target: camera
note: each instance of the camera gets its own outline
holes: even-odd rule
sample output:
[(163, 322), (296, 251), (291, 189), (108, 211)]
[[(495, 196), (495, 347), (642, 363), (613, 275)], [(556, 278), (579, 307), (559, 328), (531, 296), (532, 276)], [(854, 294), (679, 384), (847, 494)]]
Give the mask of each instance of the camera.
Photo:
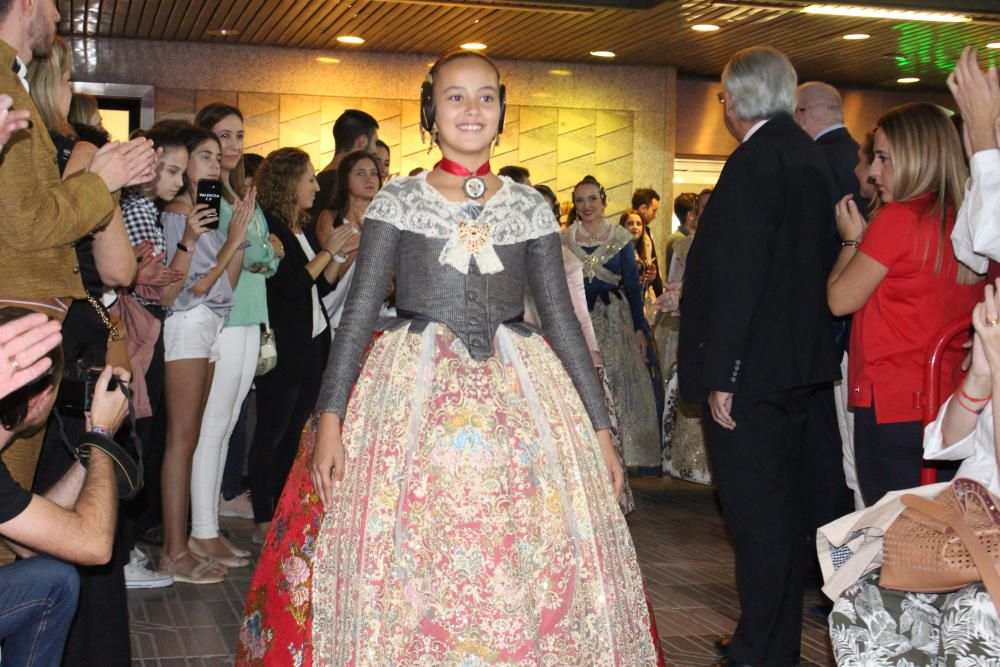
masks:
[[(75, 365), (68, 366), (64, 369), (63, 378), (59, 388), (56, 406), (64, 410), (82, 413), (90, 411), (94, 393), (103, 369), (99, 368), (88, 367), (82, 360), (77, 360)], [(113, 391), (119, 388), (119, 381), (117, 377), (112, 376), (107, 385), (107, 391)]]

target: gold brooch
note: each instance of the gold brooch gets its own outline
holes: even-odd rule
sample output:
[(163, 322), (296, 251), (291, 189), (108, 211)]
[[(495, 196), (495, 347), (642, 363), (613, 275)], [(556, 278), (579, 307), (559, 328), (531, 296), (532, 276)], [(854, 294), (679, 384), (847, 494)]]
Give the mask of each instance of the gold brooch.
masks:
[(459, 238), (464, 244), (468, 252), (472, 255), (478, 254), (487, 243), (490, 229), (490, 224), (475, 224), (462, 220), (459, 224)]

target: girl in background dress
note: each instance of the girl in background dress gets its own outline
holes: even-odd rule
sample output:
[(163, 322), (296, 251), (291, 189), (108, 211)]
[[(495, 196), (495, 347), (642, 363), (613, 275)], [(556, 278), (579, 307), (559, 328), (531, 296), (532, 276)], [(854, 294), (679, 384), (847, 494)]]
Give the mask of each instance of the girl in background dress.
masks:
[(650, 345), (649, 329), (643, 309), (640, 278), (631, 234), (622, 227), (605, 221), (606, 194), (598, 181), (588, 175), (573, 189), (574, 221), (563, 234), (563, 243), (584, 265), (585, 287), (593, 324), (620, 419), (621, 434), (626, 467), (641, 474), (660, 474), (661, 459), (658, 415), (654, 393), (650, 386), (651, 379), (646, 366), (647, 352)]

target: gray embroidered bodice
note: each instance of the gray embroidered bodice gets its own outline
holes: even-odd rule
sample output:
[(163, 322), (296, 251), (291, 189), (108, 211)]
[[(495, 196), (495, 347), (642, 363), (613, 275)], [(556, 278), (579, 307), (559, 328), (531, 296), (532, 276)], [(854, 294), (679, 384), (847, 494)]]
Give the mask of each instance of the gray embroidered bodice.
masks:
[(324, 377), (317, 409), (344, 417), (350, 390), (359, 373), (362, 356), (376, 325), (378, 312), (392, 278), (396, 276), (396, 307), (402, 318), (381, 324), (383, 329), (409, 325), (412, 332), (422, 330), (428, 321), (441, 322), (462, 340), (472, 358), (480, 362), (493, 356), (493, 335), (502, 323), (523, 335), (531, 335), (532, 329), (522, 322), (526, 282), (542, 318), (544, 334), (565, 367), (596, 430), (610, 426), (602, 389), (572, 306), (565, 277), (558, 226), (545, 200), (531, 188), (504, 179), (503, 186), (484, 206), (449, 201), (426, 182), (426, 173), (393, 179), (378, 194), (367, 211), (357, 263)]

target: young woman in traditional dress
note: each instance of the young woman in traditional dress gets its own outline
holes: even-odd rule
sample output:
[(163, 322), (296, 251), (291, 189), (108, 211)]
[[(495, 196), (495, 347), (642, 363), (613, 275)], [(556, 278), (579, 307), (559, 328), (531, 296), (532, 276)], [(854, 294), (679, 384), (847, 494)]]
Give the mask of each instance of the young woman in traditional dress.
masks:
[[(602, 389), (569, 298), (556, 222), (540, 194), (490, 172), (489, 151), (502, 129), (505, 92), (494, 64), (482, 55), (462, 52), (445, 56), (433, 66), (421, 94), (422, 122), (445, 157), (432, 171), (390, 181), (372, 202), (363, 230), (356, 270), (324, 380), (310, 477), (324, 508), (302, 525), (313, 491), (304, 480), (287, 488), (250, 591), (238, 664), (413, 665), (656, 665), (657, 656), (633, 545), (616, 500), (624, 475), (610, 439)], [(395, 274), (398, 319), (387, 323), (362, 362), (386, 289)], [(544, 324), (545, 339), (521, 321), (525, 288), (530, 288)]]

